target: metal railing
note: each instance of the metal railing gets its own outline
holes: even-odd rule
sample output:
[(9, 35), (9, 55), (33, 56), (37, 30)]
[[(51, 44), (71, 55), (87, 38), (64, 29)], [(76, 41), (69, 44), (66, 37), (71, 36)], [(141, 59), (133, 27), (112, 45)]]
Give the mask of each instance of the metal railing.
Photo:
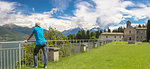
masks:
[[(22, 41), (12, 41), (10, 42), (0, 42), (0, 69), (23, 69), (32, 68), (29, 66), (33, 65), (33, 52), (35, 45), (35, 41), (30, 41), (26, 44)], [(87, 48), (88, 50), (94, 48), (94, 45), (100, 46), (111, 42), (110, 40), (103, 41), (99, 40), (90, 40), (83, 39), (79, 40), (47, 40), (47, 52), (49, 52), (49, 47), (56, 47), (60, 48), (59, 52), (60, 54), (60, 58), (61, 58), (73, 55), (74, 54), (81, 52), (80, 49), (82, 44), (86, 44), (88, 46)], [(38, 54), (38, 64), (41, 64), (44, 59), (43, 55), (42, 57), (42, 52), (41, 50)], [(48, 56), (51, 56), (49, 53)]]

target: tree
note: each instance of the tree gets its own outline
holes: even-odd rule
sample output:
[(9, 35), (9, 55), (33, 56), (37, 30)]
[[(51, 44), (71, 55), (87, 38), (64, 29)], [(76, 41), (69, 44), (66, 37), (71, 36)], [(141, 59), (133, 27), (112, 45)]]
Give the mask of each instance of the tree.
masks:
[(140, 23), (138, 27), (141, 28), (142, 26), (141, 27)]
[(96, 38), (99, 38), (100, 34), (100, 32), (98, 31), (96, 31)]
[(66, 37), (68, 37), (68, 39), (75, 39), (75, 34), (70, 34)]
[(117, 31), (119, 30), (115, 29), (111, 32), (119, 32)]
[(81, 30), (82, 34), (82, 39), (85, 39), (86, 37), (85, 31), (83, 30)]
[(100, 31), (100, 34), (103, 33), (101, 29)]
[(76, 36), (77, 39), (82, 39), (82, 34), (81, 30), (79, 31), (78, 32)]
[(98, 39), (94, 36), (93, 36), (91, 37), (89, 38), (91, 39)]
[(144, 24), (141, 26), (145, 28), (146, 27)]
[[(44, 36), (46, 40), (68, 40), (68, 38), (64, 36), (61, 32), (57, 31), (56, 28), (49, 27), (49, 30), (47, 31), (45, 31), (45, 36)], [(67, 46), (62, 46), (62, 44), (69, 44), (69, 41), (56, 41), (58, 42), (54, 41), (46, 41), (48, 42), (48, 46), (55, 46), (56, 43), (58, 48), (59, 46), (60, 50), (59, 53), (60, 51), (60, 57), (63, 57), (69, 55), (70, 50), (69, 49)]]
[(124, 28), (123, 27), (119, 27), (118, 29), (118, 33), (119, 32), (123, 33), (124, 32)]
[(93, 32), (91, 32), (91, 37), (97, 35)]
[(108, 27), (108, 32), (112, 32), (111, 31)]
[(90, 39), (90, 32), (91, 31), (87, 30), (86, 35), (86, 39)]
[(149, 42), (150, 38), (150, 20), (148, 20), (147, 27), (147, 42)]
[(46, 34), (44, 36), (46, 40), (66, 40), (68, 38), (66, 37), (60, 32), (55, 29), (54, 29), (51, 27), (49, 27), (49, 30), (44, 32)]
[(80, 32), (79, 30), (76, 36), (77, 39), (85, 39), (86, 37), (85, 31), (84, 30), (80, 30)]
[(104, 29), (104, 32), (106, 32), (106, 29)]

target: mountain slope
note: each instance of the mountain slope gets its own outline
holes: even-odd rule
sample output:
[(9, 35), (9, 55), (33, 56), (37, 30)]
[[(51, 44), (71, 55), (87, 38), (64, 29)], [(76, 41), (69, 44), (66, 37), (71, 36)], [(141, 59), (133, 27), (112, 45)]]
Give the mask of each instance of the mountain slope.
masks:
[(66, 30), (62, 32), (64, 36), (66, 36), (70, 34), (78, 34), (76, 33), (80, 30), (84, 30), (81, 28), (76, 28), (74, 29)]
[[(76, 33), (80, 30), (83, 30), (83, 28), (76, 28), (74, 29), (66, 30), (62, 32), (65, 36), (69, 35), (70, 34), (78, 34)], [(93, 28), (88, 31), (93, 32), (94, 32), (98, 30), (103, 30), (100, 28)]]
[(14, 41), (23, 40), (27, 39), (27, 38), (32, 31), (32, 29), (27, 27), (22, 27), (12, 24), (14, 25), (10, 24), (5, 24), (7, 25), (0, 26), (0, 41)]

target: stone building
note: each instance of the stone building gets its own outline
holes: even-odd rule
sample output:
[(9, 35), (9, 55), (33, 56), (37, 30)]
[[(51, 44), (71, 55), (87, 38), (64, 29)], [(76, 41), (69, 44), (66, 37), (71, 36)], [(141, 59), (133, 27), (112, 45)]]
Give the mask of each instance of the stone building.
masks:
[(131, 26), (131, 22), (128, 20), (126, 24), (126, 30), (125, 28), (124, 33), (102, 33), (99, 38), (101, 40), (106, 40), (119, 41), (126, 41), (131, 42), (129, 41), (133, 42), (137, 42), (135, 41), (139, 42), (143, 41), (142, 40), (146, 38), (146, 34), (147, 28), (137, 28), (139, 27), (136, 28)]
[(138, 42), (143, 41), (141, 40), (148, 38), (146, 37), (147, 29), (148, 28), (136, 28), (136, 41)]
[(102, 33), (99, 38), (101, 40), (107, 40), (118, 41), (122, 41), (123, 37), (123, 33)]
[(124, 31), (124, 36), (123, 40), (126, 41), (136, 41), (136, 29), (135, 29), (131, 26), (131, 22), (129, 21), (127, 21), (126, 25), (126, 29)]
[(126, 25), (126, 29), (124, 31), (124, 36), (123, 40), (126, 41), (132, 41), (136, 42), (134, 41), (140, 42), (144, 39), (146, 39), (146, 34), (147, 28), (141, 28), (137, 27), (135, 28), (131, 26), (131, 22), (128, 20)]

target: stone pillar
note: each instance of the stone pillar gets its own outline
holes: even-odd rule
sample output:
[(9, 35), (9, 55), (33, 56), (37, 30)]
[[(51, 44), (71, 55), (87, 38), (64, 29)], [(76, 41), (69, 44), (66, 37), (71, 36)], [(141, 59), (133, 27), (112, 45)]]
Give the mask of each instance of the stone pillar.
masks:
[(49, 54), (48, 59), (50, 61), (58, 61), (59, 59), (59, 52), (60, 48), (52, 47), (47, 48), (49, 49), (49, 51), (48, 56)]
[(93, 44), (93, 48), (96, 48), (97, 47), (97, 43), (95, 41)]
[(103, 46), (105, 43), (105, 41), (103, 41)]
[(102, 44), (102, 42), (100, 42), (100, 47)]
[(80, 52), (81, 51), (86, 51), (87, 49), (87, 45), (85, 44), (81, 44)]

